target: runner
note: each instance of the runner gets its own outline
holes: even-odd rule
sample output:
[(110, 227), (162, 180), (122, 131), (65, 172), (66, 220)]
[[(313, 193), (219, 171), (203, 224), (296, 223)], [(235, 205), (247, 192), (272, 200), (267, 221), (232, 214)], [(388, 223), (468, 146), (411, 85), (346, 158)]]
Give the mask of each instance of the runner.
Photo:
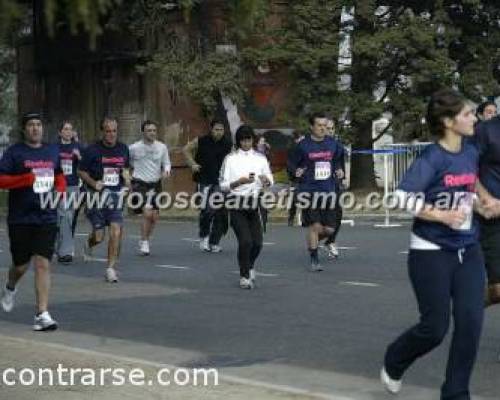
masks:
[[(219, 173), (224, 159), (231, 151), (232, 145), (230, 140), (225, 137), (225, 130), (223, 121), (217, 120), (213, 120), (210, 125), (211, 130), (209, 134), (205, 135), (190, 142), (183, 148), (183, 153), (189, 166), (191, 167), (198, 191), (205, 194), (209, 198), (213, 193), (220, 192), (219, 181)], [(199, 226), (200, 248), (203, 251), (217, 253), (223, 250), (219, 244), (222, 237), (227, 231), (228, 227), (227, 214), (227, 210), (223, 209), (217, 210), (212, 209), (207, 201), (206, 207), (200, 207)]]
[[(387, 349), (381, 374), (381, 381), (389, 392), (396, 393), (401, 390), (402, 376), (415, 360), (439, 346), (448, 331), (451, 316), (455, 322), (445, 379), (441, 389), (441, 400), (470, 399), (469, 383), (479, 344), (483, 318), (483, 297), (485, 277), (483, 256), (477, 238), (477, 222), (473, 217), (473, 201), (478, 170), (478, 151), (461, 138), (472, 135), (476, 118), (466, 99), (453, 90), (443, 90), (434, 94), (430, 100), (426, 119), (431, 132), (438, 137), (438, 141), (428, 146), (422, 154), (413, 164), (401, 182), (397, 192), (415, 216), (411, 235), (408, 262), (409, 276), (417, 299), (420, 316), (419, 322), (396, 339)], [(415, 196), (420, 193), (426, 196), (418, 200)]]
[(487, 101), (482, 103), (477, 107), (476, 112), (477, 117), (479, 121), (479, 122), (486, 121), (487, 121), (497, 116), (497, 107), (495, 102), (491, 101)]
[(476, 133), (474, 139), (480, 154), (480, 169), (479, 176), (480, 180), (479, 191), (485, 206), (495, 218), (490, 219), (480, 218), (481, 226), (481, 243), (485, 258), (485, 262), (488, 279), (488, 284), (486, 292), (486, 306), (490, 305), (500, 303), (500, 218), (498, 211), (500, 200), (500, 118), (496, 117), (490, 120), (481, 122), (476, 125)]
[[(105, 278), (108, 283), (119, 282), (116, 270), (123, 232), (123, 190), (130, 188), (129, 163), (129, 151), (127, 146), (117, 140), (118, 134), (116, 119), (107, 117), (101, 121), (102, 140), (86, 148), (79, 166), (78, 173), (85, 184), (88, 192), (88, 200), (86, 215), (92, 226), (92, 230), (84, 246), (84, 261), (90, 260), (92, 253), (92, 248), (104, 240), (105, 228), (109, 226), (108, 257)], [(98, 200), (99, 204), (91, 204), (92, 200)]]
[(150, 237), (159, 218), (159, 208), (157, 197), (162, 191), (162, 181), (170, 177), (171, 171), (171, 165), (167, 147), (165, 144), (157, 140), (157, 125), (154, 121), (146, 120), (141, 126), (141, 131), (143, 135), (143, 139), (131, 145), (129, 149), (131, 166), (133, 168), (132, 177), (132, 187), (133, 191), (141, 194), (142, 200), (141, 205), (134, 210), (138, 213), (143, 212), (143, 221), (141, 227), (141, 238), (139, 241), (139, 252), (143, 255), (150, 255)]
[[(81, 149), (79, 143), (73, 140), (73, 127), (71, 121), (63, 121), (59, 130), (59, 153), (61, 161), (61, 168), (65, 177), (67, 186), (66, 191), (67, 200), (71, 200), (72, 195), (75, 200), (79, 193), (79, 178), (77, 172), (78, 163), (81, 159)], [(56, 244), (56, 252), (58, 256), (58, 262), (65, 264), (69, 264), (73, 261), (74, 253), (74, 238), (73, 225), (76, 202), (64, 201), (59, 204), (58, 213), (58, 234)]]
[(67, 186), (60, 167), (60, 161), (57, 146), (42, 143), (43, 131), (42, 118), (40, 114), (30, 113), (22, 117), (23, 142), (9, 146), (0, 161), (0, 188), (9, 189), (8, 212), (7, 223), (13, 264), (8, 273), (8, 278), (0, 301), (4, 312), (10, 312), (14, 306), (17, 285), (27, 270), (32, 260), (35, 271), (36, 310), (33, 327), (34, 331), (48, 331), (57, 329), (57, 323), (48, 312), (50, 285), (50, 261), (53, 255), (57, 231), (57, 210), (53, 208), (41, 208), (40, 195), (49, 195), (55, 190), (63, 194)]
[(255, 150), (256, 138), (253, 128), (247, 125), (243, 125), (238, 128), (235, 137), (236, 151), (228, 155), (225, 159), (221, 170), (220, 181), (221, 189), (229, 193), (230, 199), (227, 200), (228, 207), (231, 202), (230, 215), (231, 225), (236, 235), (238, 242), (238, 262), (240, 270), (240, 289), (252, 289), (255, 284), (255, 262), (261, 251), (263, 242), (263, 232), (264, 228), (259, 203), (259, 195), (263, 189), (268, 188), (273, 184), (273, 177), (266, 157)]
[(338, 185), (337, 177), (343, 176), (341, 165), (343, 147), (334, 138), (327, 136), (327, 118), (322, 114), (314, 114), (309, 118), (311, 133), (299, 143), (296, 150), (288, 164), (290, 170), (299, 180), (299, 202), (306, 194), (310, 205), (302, 210), (303, 225), (308, 227), (307, 244), (310, 255), (310, 271), (317, 272), (324, 270), (319, 261), (318, 250), (319, 241), (326, 238), (332, 234), (336, 225), (335, 199)]
[(297, 209), (297, 198), (298, 178), (295, 177), (294, 172), (290, 169), (289, 163), (295, 151), (297, 146), (300, 141), (304, 139), (305, 135), (301, 131), (295, 130), (292, 134), (293, 140), (287, 152), (287, 173), (290, 184), (289, 186), (292, 198), (291, 205), (288, 214), (288, 226), (293, 226), (296, 216), (298, 221), (296, 225), (302, 225), (301, 220), (301, 211)]

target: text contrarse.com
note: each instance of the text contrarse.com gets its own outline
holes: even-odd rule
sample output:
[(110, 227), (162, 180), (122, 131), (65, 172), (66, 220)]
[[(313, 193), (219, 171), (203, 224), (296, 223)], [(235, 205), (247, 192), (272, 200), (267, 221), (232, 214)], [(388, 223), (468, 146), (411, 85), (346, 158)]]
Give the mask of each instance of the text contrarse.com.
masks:
[(164, 368), (148, 373), (142, 368), (72, 368), (59, 364), (54, 368), (8, 368), (1, 370), (1, 386), (77, 386), (122, 386), (126, 385), (139, 386), (197, 386), (206, 387), (219, 385), (219, 378), (217, 369), (175, 368), (177, 369)]

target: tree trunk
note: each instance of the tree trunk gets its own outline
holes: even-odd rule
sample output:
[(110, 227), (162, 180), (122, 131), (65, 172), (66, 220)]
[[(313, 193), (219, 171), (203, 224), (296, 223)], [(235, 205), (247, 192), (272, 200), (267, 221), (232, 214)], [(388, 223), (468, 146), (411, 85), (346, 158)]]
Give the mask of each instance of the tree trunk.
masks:
[[(376, 189), (376, 184), (374, 172), (374, 163), (372, 154), (353, 154), (351, 157), (350, 189)], [(355, 150), (371, 150), (373, 145), (371, 136), (372, 128), (371, 121), (360, 121), (353, 127), (354, 129), (355, 140), (352, 148)]]

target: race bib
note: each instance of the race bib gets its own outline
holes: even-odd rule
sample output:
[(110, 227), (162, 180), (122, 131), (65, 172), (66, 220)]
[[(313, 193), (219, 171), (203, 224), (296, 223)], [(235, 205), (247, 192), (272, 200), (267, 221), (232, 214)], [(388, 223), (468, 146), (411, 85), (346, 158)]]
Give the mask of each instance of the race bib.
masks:
[(465, 221), (455, 230), (465, 231), (470, 230), (472, 226), (473, 215), (473, 211), (474, 193), (468, 192), (455, 192), (455, 200), (459, 210), (463, 212), (466, 216)]
[(35, 181), (33, 185), (33, 191), (36, 193), (46, 193), (52, 190), (54, 183), (54, 173), (53, 169), (47, 168), (34, 168), (32, 171), (35, 176)]
[(73, 173), (73, 161), (69, 159), (62, 159), (61, 162), (61, 168), (65, 176), (72, 175)]
[(329, 162), (319, 162), (319, 161), (315, 163), (315, 180), (325, 180), (331, 177), (331, 163)]
[(119, 171), (121, 171), (117, 168), (104, 168), (103, 180), (103, 184), (106, 186), (118, 186), (120, 182)]

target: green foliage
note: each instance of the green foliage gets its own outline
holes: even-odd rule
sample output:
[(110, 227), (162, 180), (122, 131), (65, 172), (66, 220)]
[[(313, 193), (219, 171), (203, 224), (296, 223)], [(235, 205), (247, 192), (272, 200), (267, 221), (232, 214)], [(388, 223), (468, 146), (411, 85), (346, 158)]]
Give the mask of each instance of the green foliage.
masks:
[(204, 54), (187, 40), (174, 37), (169, 42), (167, 46), (153, 56), (151, 60), (145, 66), (139, 67), (140, 72), (151, 71), (158, 73), (168, 85), (174, 97), (179, 98), (183, 96), (188, 96), (202, 106), (204, 112), (208, 115), (214, 111), (217, 105), (216, 96), (219, 91), (231, 99), (237, 104), (242, 104), (245, 93), (245, 84), (243, 75), (240, 67), (241, 61), (238, 56), (230, 53), (217, 53), (213, 51)]
[(50, 34), (54, 33), (55, 24), (58, 19), (62, 19), (68, 23), (72, 34), (76, 34), (80, 29), (89, 34), (91, 45), (94, 46), (96, 38), (102, 33), (101, 18), (109, 14), (110, 11), (122, 1), (120, 0), (44, 0), (44, 10), (48, 29)]
[(22, 7), (14, 0), (0, 0), (0, 40), (4, 39), (5, 35), (9, 32), (12, 25), (13, 21), (20, 17), (22, 13)]

